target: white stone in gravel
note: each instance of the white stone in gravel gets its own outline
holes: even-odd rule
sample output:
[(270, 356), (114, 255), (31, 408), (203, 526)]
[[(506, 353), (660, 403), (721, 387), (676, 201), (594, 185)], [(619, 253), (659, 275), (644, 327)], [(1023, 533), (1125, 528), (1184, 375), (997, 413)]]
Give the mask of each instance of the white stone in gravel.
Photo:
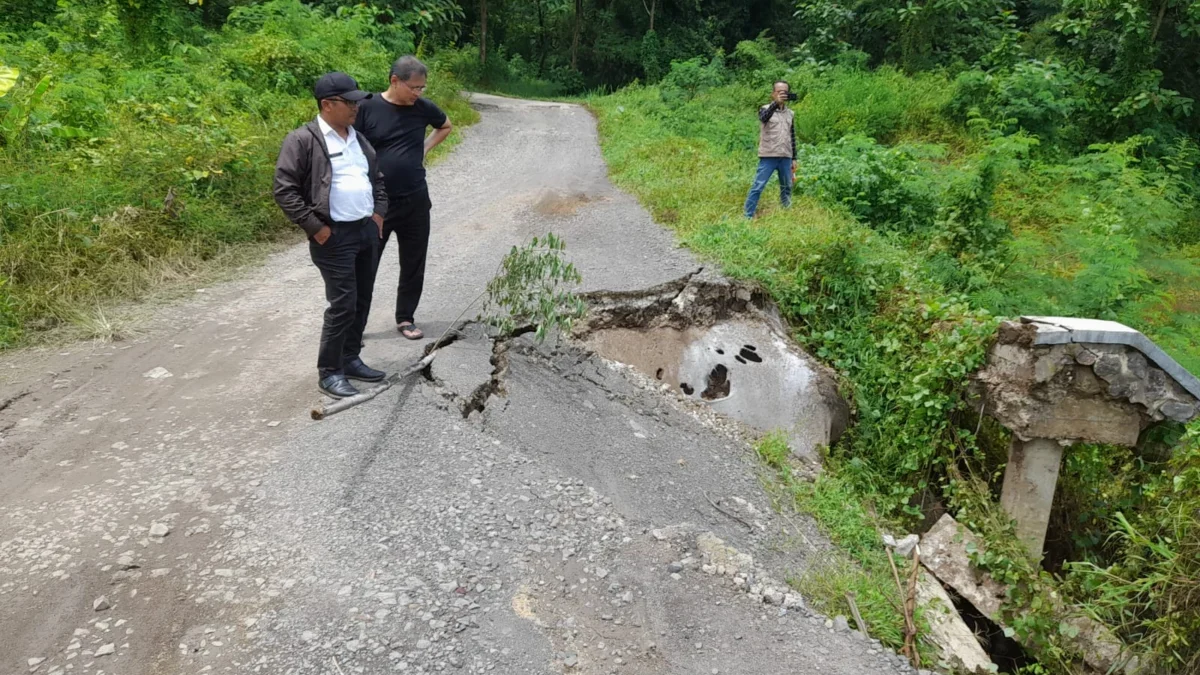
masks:
[(95, 653), (96, 658), (97, 657), (109, 655), (115, 653), (115, 643), (108, 643), (99, 648)]
[(33, 668), (38, 666), (46, 660), (44, 657), (35, 657), (27, 659), (27, 663), (30, 668)]
[(160, 366), (153, 369), (143, 374), (143, 377), (158, 380), (173, 377), (172, 373), (166, 369)]
[(149, 531), (150, 536), (161, 538), (165, 537), (170, 533), (171, 529), (166, 523), (157, 522), (152, 524)]
[(111, 604), (107, 596), (102, 595), (94, 600), (93, 605), (93, 609), (98, 612), (107, 610), (111, 608)]

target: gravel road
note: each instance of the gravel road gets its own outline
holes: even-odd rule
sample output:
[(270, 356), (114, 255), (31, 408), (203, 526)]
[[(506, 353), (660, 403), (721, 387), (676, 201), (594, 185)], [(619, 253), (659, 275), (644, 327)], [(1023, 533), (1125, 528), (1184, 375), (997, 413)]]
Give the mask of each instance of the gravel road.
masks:
[[(463, 340), (433, 365), (434, 382), (419, 377), (365, 405), (319, 423), (307, 418), (315, 402), (315, 350), (323, 303), (320, 278), (299, 245), (244, 275), (158, 312), (143, 336), (131, 341), (7, 354), (0, 367), (0, 673), (188, 674), (195, 673), (765, 673), (911, 673), (896, 656), (854, 632), (830, 627), (778, 582), (823, 544), (808, 522), (773, 512), (751, 451), (736, 429), (658, 390), (633, 373), (567, 346), (514, 344), (503, 396), (465, 419), (458, 403), (491, 374), (489, 343)], [(430, 171), (434, 229), (426, 295), (418, 319), (428, 333), (440, 332), (478, 294), (508, 247), (549, 230), (563, 236), (590, 289), (638, 289), (682, 276), (699, 265), (630, 197), (609, 184), (591, 116), (582, 107), (473, 96), (483, 116), (455, 153)], [(382, 270), (364, 356), (371, 365), (392, 370), (416, 358), (421, 345), (400, 339), (390, 322), (397, 268), (393, 242)], [(714, 541), (715, 535), (754, 562)]]

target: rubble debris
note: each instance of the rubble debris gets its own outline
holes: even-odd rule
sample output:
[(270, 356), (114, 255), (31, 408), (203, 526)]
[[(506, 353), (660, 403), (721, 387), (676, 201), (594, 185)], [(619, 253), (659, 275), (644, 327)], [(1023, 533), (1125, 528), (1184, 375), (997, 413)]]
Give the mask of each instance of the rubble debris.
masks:
[(917, 590), (918, 605), (924, 608), (924, 615), (930, 627), (924, 637), (938, 648), (942, 667), (952, 672), (981, 673), (993, 673), (995, 666), (982, 647), (972, 631), (958, 613), (949, 595), (931, 574), (921, 574), (918, 581)]
[[(958, 524), (950, 515), (944, 515), (924, 537), (922, 545), (922, 563), (935, 577), (969, 603), (985, 617), (1005, 628), (1001, 611), (1008, 589), (985, 572), (977, 570), (971, 564), (968, 549), (985, 550), (986, 546), (974, 533)], [(1135, 672), (1137, 662), (1127, 654), (1121, 641), (1101, 624), (1085, 616), (1075, 615), (1064, 604), (1056, 608), (1062, 621), (1078, 629), (1078, 633), (1069, 643), (1083, 656), (1084, 662), (1089, 668), (1101, 673), (1117, 672), (1114, 667), (1123, 668), (1125, 672)]]
[(897, 541), (891, 534), (884, 534), (882, 537), (884, 545), (893, 550), (898, 557), (905, 558), (911, 557), (912, 552), (920, 542), (920, 536), (916, 534), (910, 534)]

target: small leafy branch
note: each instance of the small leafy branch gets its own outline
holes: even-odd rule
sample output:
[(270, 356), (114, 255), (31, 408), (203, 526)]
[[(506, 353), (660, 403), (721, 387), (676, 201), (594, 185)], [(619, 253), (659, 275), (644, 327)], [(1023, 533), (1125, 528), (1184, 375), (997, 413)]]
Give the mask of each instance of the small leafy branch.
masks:
[(532, 327), (540, 343), (553, 328), (566, 332), (586, 311), (586, 305), (570, 288), (582, 282), (582, 276), (574, 265), (565, 260), (565, 242), (551, 232), (542, 237), (534, 237), (530, 243), (520, 247), (514, 246), (503, 259), (496, 275), (486, 286), (484, 309), (477, 319), (494, 327), (503, 335), (508, 335), (522, 327)]

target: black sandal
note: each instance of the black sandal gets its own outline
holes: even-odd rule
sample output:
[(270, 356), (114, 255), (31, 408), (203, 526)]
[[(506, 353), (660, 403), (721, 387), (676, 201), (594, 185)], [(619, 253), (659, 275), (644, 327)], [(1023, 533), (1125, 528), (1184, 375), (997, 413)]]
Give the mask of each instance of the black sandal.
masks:
[(406, 322), (397, 325), (397, 329), (406, 339), (413, 340), (419, 340), (425, 337), (424, 336), (423, 332), (412, 323)]

